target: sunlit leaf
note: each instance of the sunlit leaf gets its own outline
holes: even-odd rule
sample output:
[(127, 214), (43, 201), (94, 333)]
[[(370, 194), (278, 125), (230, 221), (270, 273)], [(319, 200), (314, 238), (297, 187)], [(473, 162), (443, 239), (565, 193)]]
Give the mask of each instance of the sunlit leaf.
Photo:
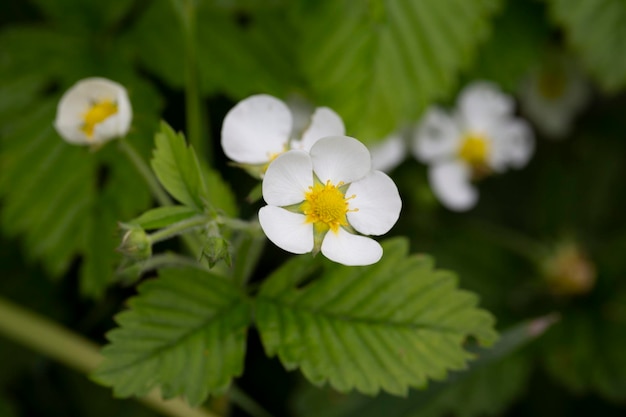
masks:
[(522, 390), (531, 370), (529, 366), (529, 356), (519, 352), (523, 347), (543, 334), (555, 321), (555, 315), (548, 315), (514, 325), (502, 332), (501, 337), (493, 346), (476, 350), (478, 359), (470, 363), (467, 370), (455, 372), (447, 380), (431, 384), (428, 389), (410, 392), (408, 398), (399, 398), (384, 394), (374, 398), (356, 393), (340, 395), (329, 389), (321, 389), (308, 386), (303, 388), (297, 393), (296, 400), (297, 415), (303, 417), (312, 417), (320, 415), (327, 417), (375, 417), (383, 415), (387, 417), (432, 417), (446, 415), (474, 416), (491, 414), (503, 408)]
[(210, 393), (221, 394), (227, 389), (233, 377), (242, 374), (247, 328), (250, 321), (249, 305), (237, 287), (222, 277), (200, 270), (188, 268), (161, 270), (158, 277), (139, 286), (139, 295), (129, 301), (130, 310), (120, 314), (115, 318), (120, 327), (107, 334), (110, 344), (103, 349), (105, 360), (92, 377), (99, 382), (113, 387), (115, 394), (121, 397), (145, 394), (158, 385), (166, 398), (182, 395), (193, 405), (199, 405)]
[[(347, 267), (327, 262), (317, 275), (312, 268), (315, 263), (306, 257), (297, 258), (275, 272), (263, 285), (256, 302), (255, 316), (266, 352), (271, 356), (277, 355), (287, 369), (299, 368), (310, 381), (318, 385), (328, 382), (337, 390), (343, 392), (353, 389), (369, 394), (375, 394), (382, 390), (398, 395), (406, 395), (409, 387), (424, 387), (430, 379), (444, 379), (449, 370), (464, 368), (472, 355), (462, 347), (470, 335), (486, 345), (494, 341), (493, 318), (489, 313), (476, 307), (478, 301), (476, 295), (457, 289), (457, 280), (453, 273), (434, 270), (432, 260), (424, 256), (407, 256), (408, 246), (404, 239), (393, 239), (384, 244), (385, 255), (380, 263), (367, 267)], [(311, 283), (299, 288), (303, 280), (311, 276), (318, 277)]]
[(364, 141), (380, 139), (404, 122), (415, 119), (429, 103), (450, 93), (456, 83), (459, 72), (469, 64), (477, 46), (484, 40), (488, 32), (490, 15), (498, 8), (499, 0), (478, 0), (470, 3), (464, 0), (424, 0), (356, 2), (342, 0), (312, 3), (304, 10), (303, 45), (299, 50), (301, 65), (314, 91), (318, 102), (334, 108), (345, 120), (348, 133)]

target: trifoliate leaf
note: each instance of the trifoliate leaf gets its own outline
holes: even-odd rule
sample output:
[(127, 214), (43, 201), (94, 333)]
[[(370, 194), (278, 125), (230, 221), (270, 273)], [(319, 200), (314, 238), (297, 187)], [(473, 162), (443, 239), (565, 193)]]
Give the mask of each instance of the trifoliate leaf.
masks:
[(626, 86), (626, 55), (614, 51), (622, 51), (626, 41), (626, 3), (622, 0), (546, 0), (549, 6), (551, 15), (556, 22), (563, 27), (569, 42), (578, 53), (588, 70), (607, 91), (614, 92)]
[(450, 93), (461, 70), (468, 65), (477, 46), (485, 39), (489, 25), (488, 19), (499, 5), (499, 0), (477, 0), (470, 3), (464, 0), (423, 0), (355, 2), (346, 0), (311, 3), (303, 12), (303, 46), (299, 49), (301, 65), (319, 103), (330, 106), (344, 117), (348, 133), (364, 141), (380, 139), (398, 127), (400, 123), (415, 119), (427, 104)]
[[(328, 262), (315, 274), (316, 262), (307, 257), (296, 258), (278, 270), (263, 284), (255, 305), (255, 317), (266, 352), (271, 356), (277, 355), (287, 369), (300, 368), (307, 379), (318, 385), (328, 382), (335, 389), (342, 392), (354, 389), (367, 394), (375, 394), (382, 390), (398, 395), (406, 395), (409, 387), (424, 387), (430, 379), (444, 379), (449, 370), (464, 368), (472, 355), (462, 347), (468, 337), (475, 337), (480, 343), (488, 344), (494, 341), (493, 318), (489, 313), (476, 307), (478, 300), (475, 295), (457, 288), (457, 279), (453, 273), (434, 270), (432, 260), (424, 256), (407, 256), (408, 244), (404, 239), (392, 239), (383, 244), (385, 255), (379, 263), (366, 267), (348, 267)], [(315, 277), (313, 282), (300, 288), (304, 279)]]
[(146, 230), (156, 229), (166, 227), (174, 223), (190, 218), (197, 214), (196, 210), (186, 206), (165, 206), (152, 209), (144, 213), (140, 216), (134, 219), (129, 222), (137, 225)]
[(159, 271), (159, 278), (148, 281), (138, 287), (139, 295), (129, 300), (130, 309), (118, 315), (115, 319), (120, 326), (107, 334), (110, 344), (103, 349), (104, 361), (92, 377), (97, 381), (113, 388), (117, 397), (142, 396), (158, 385), (166, 399), (183, 394), (192, 405), (199, 405), (210, 394), (224, 393), (233, 377), (241, 375), (245, 351), (246, 333), (250, 320), (250, 308), (244, 296), (232, 282), (206, 271), (190, 268), (180, 269), (163, 269)]

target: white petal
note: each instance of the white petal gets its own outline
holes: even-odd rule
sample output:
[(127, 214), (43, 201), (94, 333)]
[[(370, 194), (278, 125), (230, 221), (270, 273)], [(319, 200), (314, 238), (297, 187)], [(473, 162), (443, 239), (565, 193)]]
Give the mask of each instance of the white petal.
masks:
[(331, 260), (349, 266), (354, 266), (369, 265), (377, 262), (381, 259), (383, 251), (379, 243), (368, 237), (352, 234), (341, 228), (336, 232), (329, 231), (324, 238), (321, 247), (322, 254)]
[(324, 183), (329, 180), (334, 184), (341, 182), (350, 183), (363, 177), (371, 170), (371, 156), (366, 146), (356, 139), (345, 136), (332, 136), (318, 140), (310, 151), (314, 171), (320, 180)]
[(438, 164), (432, 165), (429, 170), (429, 180), (433, 191), (441, 203), (449, 209), (455, 211), (464, 211), (468, 210), (474, 206), (478, 199), (478, 192), (474, 186), (470, 181), (471, 172), (469, 167), (460, 162), (454, 161), (447, 161)]
[[(119, 83), (104, 78), (90, 77), (78, 82), (65, 92), (58, 104), (54, 125), (59, 134), (67, 141), (71, 143), (89, 145), (102, 142), (116, 137), (123, 136), (128, 132), (132, 118), (132, 109), (126, 89)], [(109, 117), (103, 122), (95, 126), (93, 138), (89, 138), (81, 129), (84, 122), (83, 117), (93, 104), (105, 100), (109, 100), (117, 104), (117, 113)]]
[(313, 175), (311, 157), (304, 151), (292, 150), (278, 156), (269, 166), (263, 179), (262, 188), (263, 197), (267, 204), (278, 206), (285, 206), (298, 203), (304, 201), (304, 195), (313, 184)]
[(370, 151), (372, 159), (372, 169), (388, 172), (395, 168), (405, 159), (407, 152), (407, 147), (404, 138), (401, 134), (393, 134), (383, 140), (382, 142), (370, 147)]
[[(562, 58), (556, 63), (548, 63), (548, 67), (535, 69), (527, 78), (523, 84), (519, 95), (521, 104), (525, 114), (534, 122), (539, 130), (548, 137), (554, 139), (562, 139), (571, 132), (573, 118), (584, 106), (587, 102), (591, 92), (588, 84), (579, 69), (569, 61)], [(561, 95), (547, 97), (542, 90), (542, 71), (559, 71), (565, 85)]]
[(439, 108), (433, 107), (427, 111), (417, 128), (413, 141), (413, 152), (416, 158), (420, 161), (426, 163), (453, 155), (456, 151), (461, 140), (461, 133), (455, 119)]
[(117, 100), (118, 111), (115, 116), (116, 124), (116, 131), (118, 136), (125, 136), (129, 131), (133, 115), (132, 108), (131, 104), (125, 89), (122, 88), (122, 91), (118, 91)]
[(279, 247), (289, 252), (299, 254), (307, 253), (312, 251), (314, 243), (313, 234), (313, 227), (311, 223), (306, 223), (304, 215), (288, 211), (279, 207), (271, 206), (264, 206), (259, 211), (259, 221), (262, 228), (269, 240)]
[(389, 231), (397, 221), (401, 210), (402, 202), (397, 187), (391, 178), (385, 174), (379, 171), (374, 171), (361, 180), (352, 183), (346, 192), (346, 196), (355, 195), (354, 199), (349, 200), (351, 209), (355, 208), (359, 211), (350, 211), (347, 216), (349, 223), (356, 230), (361, 233), (369, 235), (381, 235)]
[(505, 94), (494, 84), (482, 81), (473, 83), (466, 87), (460, 94), (458, 101), (458, 115), (463, 124), (464, 129), (477, 133), (483, 133), (490, 129), (491, 125), (502, 117), (508, 116), (512, 114), (514, 106), (513, 98)]
[(222, 126), (221, 141), (224, 152), (230, 159), (240, 163), (261, 164), (269, 161), (272, 155), (283, 152), (286, 148), (292, 127), (292, 117), (288, 107), (280, 99), (267, 95), (254, 95), (240, 102), (227, 113)]
[(511, 118), (502, 123), (498, 128), (494, 130), (492, 141), (492, 151), (490, 157), (490, 164), (494, 170), (501, 171), (509, 167), (520, 168), (527, 164), (534, 151), (534, 136), (530, 127), (524, 120)]
[(308, 128), (304, 131), (300, 143), (301, 149), (309, 151), (316, 141), (324, 137), (333, 136), (345, 136), (345, 127), (343, 121), (339, 115), (329, 108), (325, 107), (318, 107), (311, 117), (311, 122)]

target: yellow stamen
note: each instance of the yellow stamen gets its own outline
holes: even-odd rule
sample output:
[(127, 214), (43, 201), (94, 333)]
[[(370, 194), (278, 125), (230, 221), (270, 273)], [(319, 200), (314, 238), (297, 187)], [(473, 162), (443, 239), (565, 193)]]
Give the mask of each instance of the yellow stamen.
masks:
[(95, 126), (104, 121), (111, 116), (118, 112), (117, 104), (110, 100), (106, 99), (95, 103), (91, 106), (87, 112), (83, 114), (83, 125), (81, 129), (88, 138), (92, 139), (93, 137)]
[(305, 216), (308, 223), (313, 223), (315, 227), (337, 232), (340, 226), (347, 226), (348, 224), (346, 216), (349, 211), (358, 211), (358, 209), (350, 209), (348, 200), (355, 198), (355, 194), (347, 198), (339, 188), (344, 184), (341, 182), (334, 186), (329, 179), (325, 184), (317, 183), (313, 186), (309, 187), (309, 191), (305, 193), (305, 200), (300, 207)]
[(279, 156), (288, 150), (287, 144), (283, 144), (283, 150), (279, 152), (269, 152), (268, 155), (268, 162), (262, 165), (261, 168), (260, 176), (262, 177), (264, 175), (268, 168), (271, 163)]
[(487, 161), (490, 150), (489, 144), (484, 136), (479, 134), (467, 133), (463, 139), (459, 152), (459, 157), (465, 161), (475, 169), (485, 167), (487, 166)]

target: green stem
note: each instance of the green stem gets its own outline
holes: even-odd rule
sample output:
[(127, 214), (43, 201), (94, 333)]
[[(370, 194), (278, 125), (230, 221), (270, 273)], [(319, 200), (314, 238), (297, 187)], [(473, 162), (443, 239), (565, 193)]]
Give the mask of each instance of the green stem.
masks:
[(152, 245), (153, 244), (165, 240), (206, 225), (210, 220), (206, 215), (198, 215), (181, 221), (159, 230), (149, 235), (148, 236)]
[(154, 197), (159, 203), (160, 205), (165, 206), (172, 205), (173, 203), (169, 196), (161, 186), (149, 167), (133, 147), (124, 139), (122, 138), (118, 141), (119, 147), (135, 167), (139, 174), (143, 177), (150, 189)]
[(201, 158), (211, 163), (212, 159), (210, 143), (203, 140), (204, 135), (209, 129), (203, 130), (202, 105), (199, 84), (197, 53), (196, 10), (196, 0), (173, 0), (180, 16), (182, 28), (185, 54), (185, 92), (187, 136), (189, 141)]
[[(0, 334), (37, 352), (83, 373), (91, 373), (100, 364), (103, 359), (99, 352), (99, 347), (90, 341), (58, 324), (20, 307), (0, 297)], [(153, 390), (147, 396), (137, 399), (141, 402), (163, 415), (174, 417), (219, 417), (205, 409), (191, 409), (182, 399), (163, 400), (158, 390)]]
[(229, 390), (229, 394), (230, 400), (240, 408), (245, 411), (251, 416), (256, 417), (274, 417), (270, 413), (263, 408), (253, 399), (235, 385), (233, 384)]
[(471, 225), (479, 233), (493, 241), (525, 258), (534, 264), (540, 263), (548, 253), (545, 247), (540, 243), (516, 231), (489, 223), (480, 221), (474, 221)]

